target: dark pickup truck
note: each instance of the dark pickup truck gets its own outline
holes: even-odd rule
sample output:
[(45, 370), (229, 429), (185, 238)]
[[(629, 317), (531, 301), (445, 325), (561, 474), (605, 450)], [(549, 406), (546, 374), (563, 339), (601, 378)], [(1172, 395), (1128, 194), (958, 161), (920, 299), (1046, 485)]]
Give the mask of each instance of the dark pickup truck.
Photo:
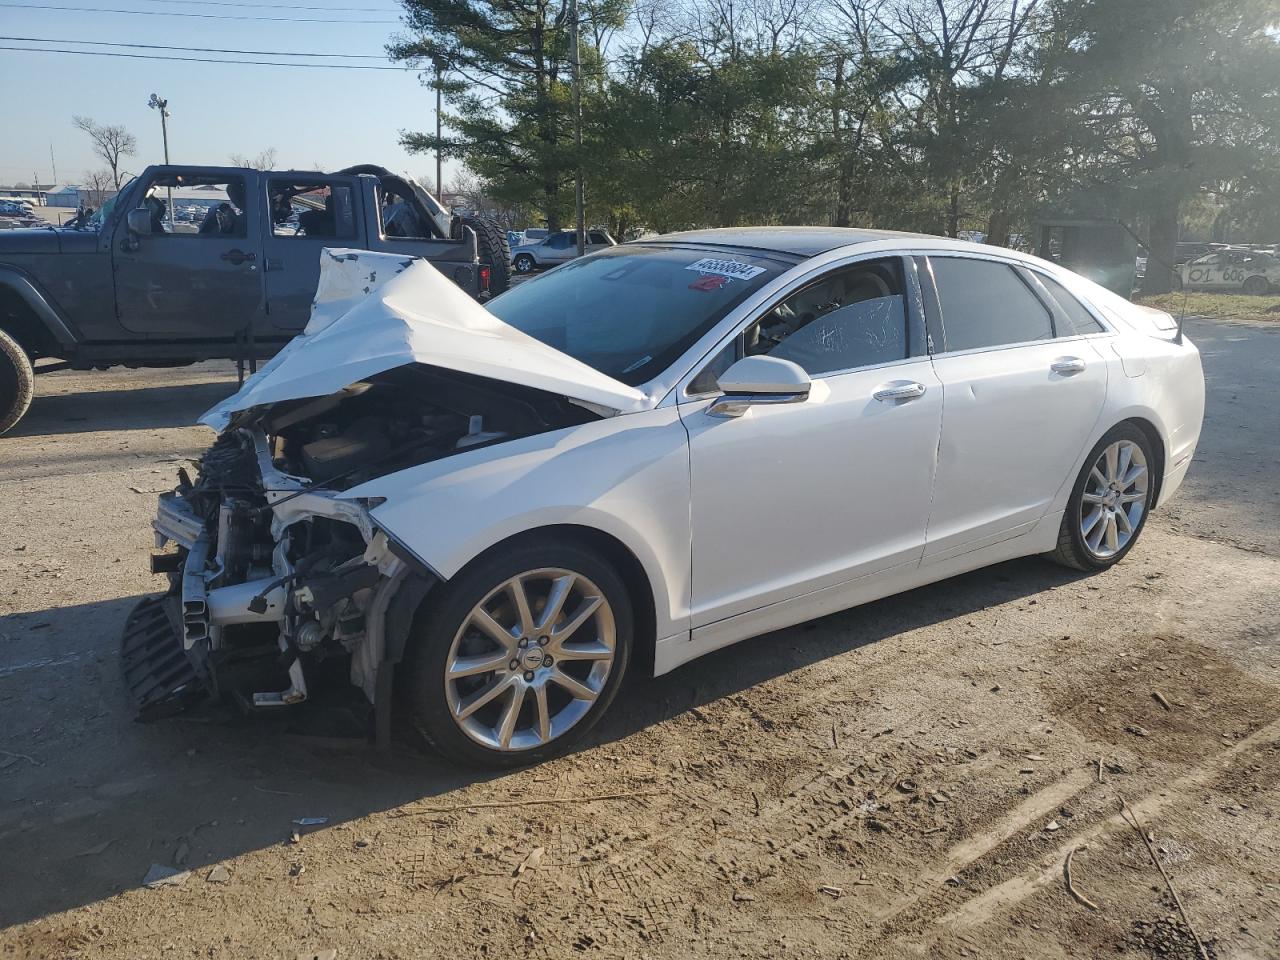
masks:
[(34, 373), (65, 368), (176, 366), (219, 357), (254, 363), (273, 354), (306, 326), (318, 279), (321, 251), (327, 247), (392, 252), (426, 260), (479, 300), (503, 291), (509, 277), (509, 249), (505, 234), (493, 220), (452, 216), (418, 184), (376, 166), (357, 166), (331, 174), (297, 171), (265, 172), (242, 167), (150, 166), (93, 214), (62, 227), (0, 231), (0, 434), (18, 422), (32, 401)]

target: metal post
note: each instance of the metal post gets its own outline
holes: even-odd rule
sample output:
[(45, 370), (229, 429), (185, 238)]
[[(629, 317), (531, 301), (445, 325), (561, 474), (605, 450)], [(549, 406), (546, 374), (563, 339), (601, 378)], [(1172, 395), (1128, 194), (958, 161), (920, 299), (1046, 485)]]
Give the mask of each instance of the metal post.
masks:
[[(148, 106), (159, 111), (162, 125), (162, 137), (164, 157), (164, 162), (167, 167), (170, 163), (167, 135), (168, 100), (160, 97), (153, 92), (148, 102)], [(172, 192), (172, 188), (167, 186), (167, 215), (170, 232), (174, 232), (175, 226)]]
[(443, 206), (442, 166), (442, 153), (441, 149), (442, 127), (442, 75), (443, 65), (441, 59), (437, 58), (434, 60), (435, 72), (436, 104), (436, 195)]
[(586, 245), (585, 228), (584, 187), (582, 169), (581, 88), (579, 34), (579, 16), (577, 0), (570, 0), (570, 21), (571, 73), (573, 100), (575, 156), (575, 203), (577, 248), (579, 257), (584, 255)]

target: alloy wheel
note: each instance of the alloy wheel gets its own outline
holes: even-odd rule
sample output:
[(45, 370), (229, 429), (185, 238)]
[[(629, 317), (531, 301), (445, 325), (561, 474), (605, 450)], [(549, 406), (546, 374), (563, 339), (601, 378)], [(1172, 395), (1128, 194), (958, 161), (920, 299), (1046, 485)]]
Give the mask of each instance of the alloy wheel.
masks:
[(613, 611), (603, 592), (590, 579), (568, 569), (544, 568), (523, 572), (501, 583), (472, 608), (454, 636), (445, 665), (445, 695), (452, 719), (469, 738), (487, 748), (509, 753), (546, 745), (572, 728), (589, 712), (603, 690), (615, 663), (616, 631)]
[(1080, 532), (1086, 548), (1098, 559), (1105, 559), (1113, 556), (1125, 548), (1137, 531), (1147, 508), (1149, 473), (1145, 455), (1137, 444), (1129, 440), (1118, 440), (1104, 448), (1089, 472), (1082, 494)]

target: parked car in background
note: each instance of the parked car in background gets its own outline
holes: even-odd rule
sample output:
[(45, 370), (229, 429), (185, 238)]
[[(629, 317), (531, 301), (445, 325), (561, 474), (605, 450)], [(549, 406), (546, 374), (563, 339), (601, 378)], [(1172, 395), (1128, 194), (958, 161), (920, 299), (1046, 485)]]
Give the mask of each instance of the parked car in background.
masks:
[(1195, 290), (1235, 291), (1256, 295), (1265, 294), (1280, 284), (1280, 260), (1268, 253), (1244, 248), (1230, 248), (1214, 252), (1181, 265), (1179, 278), (1184, 288)]
[(485, 298), (506, 289), (510, 268), (505, 234), (492, 219), (453, 217), (415, 182), (367, 164), (329, 173), (158, 164), (148, 168), (86, 220), (71, 227), (0, 231), (0, 434), (14, 426), (31, 404), (37, 359), (56, 360), (38, 369), (181, 365), (215, 357), (252, 362), (272, 355), (307, 325), (325, 248), (383, 251), (427, 260), (472, 297)]
[[(161, 499), (154, 530), (177, 549), (156, 559), (173, 584), (167, 597), (146, 601), (129, 617), (123, 648), (140, 706), (158, 709), (201, 686), (277, 712), (304, 699), (322, 674), (355, 682), (389, 735), (394, 694), (414, 729), (455, 761), (506, 768), (561, 755), (602, 717), (630, 669), (658, 675), (738, 641), (1015, 557), (1043, 554), (1085, 573), (1106, 570), (1133, 550), (1151, 510), (1168, 501), (1186, 476), (1200, 435), (1205, 392), (1199, 354), (1167, 313), (1138, 306), (1061, 267), (1014, 251), (919, 235), (847, 229), (781, 227), (683, 232), (601, 250), (517, 287), (482, 308), (421, 263), (377, 270), (377, 294), (341, 303), (319, 302), (305, 337), (202, 421), (223, 431), (191, 477)], [(392, 346), (372, 357), (361, 347), (371, 341)]]
[[(512, 265), (517, 273), (527, 274), (537, 269), (551, 267), (578, 257), (576, 231), (560, 231), (541, 240), (526, 243), (512, 249)], [(591, 228), (586, 235), (586, 253), (593, 253), (618, 244), (606, 231)]]

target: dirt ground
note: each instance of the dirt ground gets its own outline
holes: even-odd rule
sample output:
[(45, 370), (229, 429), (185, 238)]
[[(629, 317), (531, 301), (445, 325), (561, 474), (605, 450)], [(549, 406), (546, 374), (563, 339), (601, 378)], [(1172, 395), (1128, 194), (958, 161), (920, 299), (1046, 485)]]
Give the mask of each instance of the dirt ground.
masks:
[[(1193, 475), (1125, 562), (1106, 574), (1084, 578), (1036, 559), (1013, 562), (740, 644), (657, 680), (635, 679), (582, 751), (544, 766), (495, 777), (458, 770), (406, 746), (380, 755), (357, 741), (211, 710), (150, 725), (133, 724), (116, 665), (118, 635), (127, 610), (158, 583), (145, 570), (154, 495), (211, 438), (193, 417), (233, 387), (226, 366), (42, 377), (31, 417), (0, 443), (0, 930), (0, 958), (336, 958), (1055, 957), (1193, 957), (1238, 958), (1280, 958), (1280, 414), (1274, 401), (1280, 331), (1203, 322), (1192, 325), (1209, 376), (1209, 415)], [(147, 890), (140, 883), (153, 863), (191, 870), (182, 884)], [(1180, 897), (1195, 934), (1185, 924), (1153, 854)], [(1121, 818), (1122, 800), (1152, 840)]]

